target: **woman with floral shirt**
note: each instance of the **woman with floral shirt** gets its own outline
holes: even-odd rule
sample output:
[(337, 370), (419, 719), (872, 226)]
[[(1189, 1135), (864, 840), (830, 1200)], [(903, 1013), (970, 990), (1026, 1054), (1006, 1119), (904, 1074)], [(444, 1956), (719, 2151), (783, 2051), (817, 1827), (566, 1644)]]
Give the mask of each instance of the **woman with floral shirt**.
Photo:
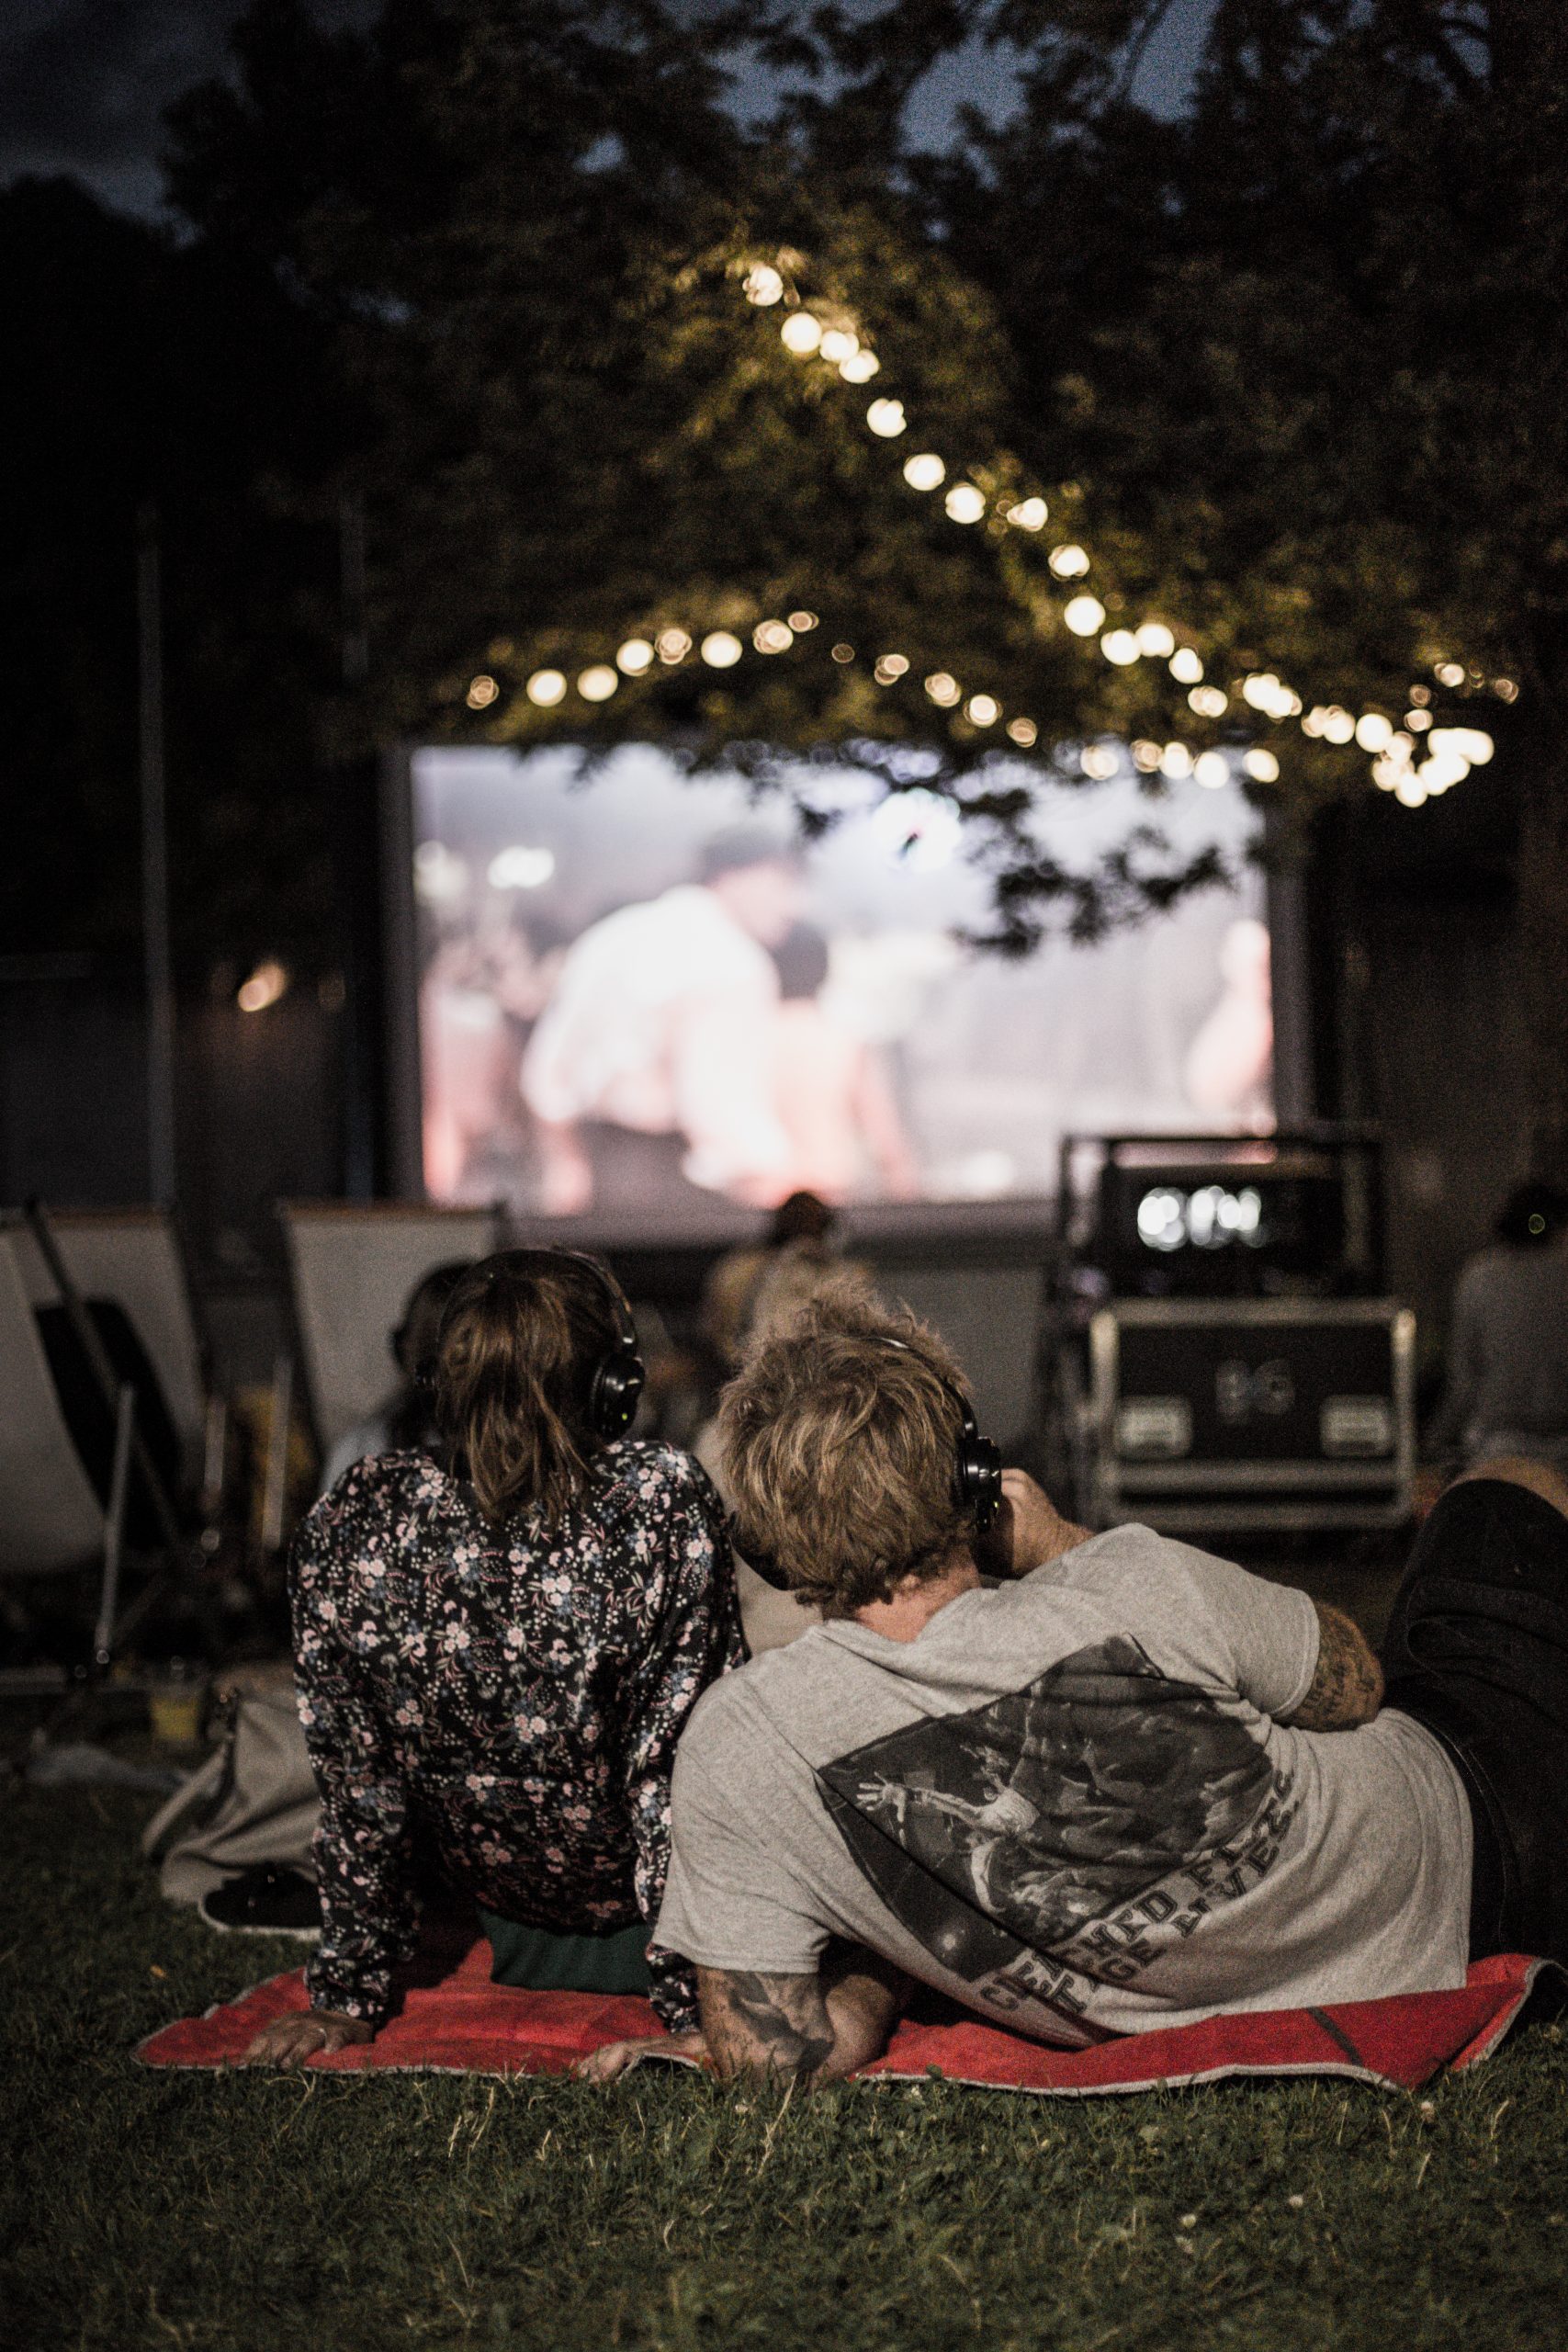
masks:
[(682, 1728), (705, 1686), (743, 1657), (721, 1509), (703, 1471), (682, 1453), (611, 1434), (630, 1422), (642, 1376), (626, 1303), (597, 1264), (568, 1251), (513, 1250), (479, 1262), (457, 1284), (443, 1316), (432, 1374), (444, 1459), (406, 1452), (356, 1464), (304, 1521), (292, 1558), (294, 1638), (301, 1713), (323, 1806), (316, 1847), (324, 1931), (306, 1975), (311, 2008), (265, 2029), (246, 2056), (287, 2064), (371, 2037), (388, 2014), (391, 1976), (416, 1939), (419, 1872), (432, 1863), (477, 1900), (504, 1982), (648, 1992), (662, 2023), (678, 2033), (694, 2025), (694, 1989), (680, 1962), (645, 1950), (668, 1869), (671, 1760)]

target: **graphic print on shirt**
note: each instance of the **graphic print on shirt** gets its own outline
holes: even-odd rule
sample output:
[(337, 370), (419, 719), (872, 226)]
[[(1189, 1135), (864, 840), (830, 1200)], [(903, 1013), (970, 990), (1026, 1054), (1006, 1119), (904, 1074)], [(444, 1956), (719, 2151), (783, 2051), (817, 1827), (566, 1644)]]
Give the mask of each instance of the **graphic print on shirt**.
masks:
[(1291, 1777), (1273, 1769), (1259, 1741), (1204, 1688), (1167, 1679), (1133, 1638), (1119, 1636), (1076, 1652), (1024, 1688), (967, 1713), (925, 1719), (852, 1751), (818, 1770), (818, 1789), (849, 1851), (882, 1902), (937, 1962), (998, 2011), (1031, 2003), (1074, 2020), (1091, 2011), (1096, 1984), (1132, 1984), (1169, 1945), (1268, 1874), (1296, 1808)]

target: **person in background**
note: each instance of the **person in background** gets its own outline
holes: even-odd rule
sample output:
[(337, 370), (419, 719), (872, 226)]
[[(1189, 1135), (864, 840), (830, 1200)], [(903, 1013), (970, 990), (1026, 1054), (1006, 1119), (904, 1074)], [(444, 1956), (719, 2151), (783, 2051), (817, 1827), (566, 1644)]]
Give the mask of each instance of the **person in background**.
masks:
[(897, 1201), (920, 1197), (920, 1172), (885, 1069), (872, 1047), (844, 1026), (822, 1001), (830, 965), (827, 940), (816, 926), (796, 922), (773, 952), (781, 988), (774, 1031), (775, 1090), (779, 1114), (792, 1145), (794, 1182), (828, 1201), (841, 1202), (866, 1192)]
[(327, 1494), (352, 1465), (367, 1457), (412, 1450), (430, 1451), (438, 1442), (427, 1374), (434, 1359), (442, 1312), (454, 1288), (468, 1269), (468, 1260), (443, 1262), (423, 1274), (407, 1298), (400, 1323), (389, 1336), (389, 1346), (399, 1374), (396, 1385), (373, 1415), (347, 1430), (331, 1450), (322, 1469), (319, 1492)]
[(668, 1861), (670, 1780), (677, 1738), (704, 1689), (742, 1657), (723, 1512), (704, 1473), (687, 1455), (614, 1433), (630, 1422), (641, 1370), (628, 1309), (605, 1272), (574, 1253), (523, 1249), (479, 1261), (454, 1286), (441, 1318), (433, 1377), (443, 1459), (410, 1451), (358, 1464), (310, 1511), (297, 1540), (291, 1566), (295, 1657), (300, 1711), (323, 1809), (315, 1850), (321, 1898), (321, 1939), (306, 1971), (310, 2010), (274, 2022), (249, 2045), (248, 2063), (288, 2064), (372, 2037), (389, 2011), (393, 1973), (415, 1942), (423, 1867), (472, 1895), (494, 1950), (494, 1981), (535, 1987), (647, 1993), (665, 2027), (678, 2035), (695, 2025), (694, 1982), (682, 1962), (647, 1956)]
[(1270, 935), (1264, 922), (1246, 916), (1232, 922), (1225, 931), (1220, 951), (1221, 994), (1191, 1042), (1183, 1064), (1183, 1084), (1189, 1101), (1200, 1111), (1256, 1132), (1265, 1132), (1274, 1125), (1269, 1095), (1273, 1052)]
[(789, 1188), (792, 1148), (774, 1101), (771, 1044), (780, 989), (773, 954), (798, 915), (803, 889), (798, 856), (790, 845), (758, 826), (742, 826), (716, 834), (703, 847), (696, 880), (610, 914), (583, 932), (564, 957), (554, 997), (538, 1022), (522, 1065), (522, 1096), (537, 1123), (543, 1165), (540, 1206), (555, 1216), (648, 1207), (683, 1198), (704, 1206), (714, 1193), (753, 1206), (772, 1206)]
[(1551, 1184), (1529, 1183), (1512, 1192), (1497, 1222), (1495, 1245), (1472, 1257), (1461, 1271), (1454, 1296), (1446, 1395), (1427, 1435), (1427, 1449), (1438, 1460), (1456, 1458), (1467, 1465), (1493, 1454), (1526, 1454), (1568, 1470), (1568, 1193)]
[(780, 1262), (786, 1258), (808, 1263), (829, 1263), (836, 1258), (837, 1214), (819, 1196), (807, 1190), (791, 1193), (774, 1210), (761, 1241), (724, 1252), (712, 1265), (705, 1284), (701, 1311), (701, 1330), (726, 1374), (736, 1369), (753, 1321), (759, 1295)]

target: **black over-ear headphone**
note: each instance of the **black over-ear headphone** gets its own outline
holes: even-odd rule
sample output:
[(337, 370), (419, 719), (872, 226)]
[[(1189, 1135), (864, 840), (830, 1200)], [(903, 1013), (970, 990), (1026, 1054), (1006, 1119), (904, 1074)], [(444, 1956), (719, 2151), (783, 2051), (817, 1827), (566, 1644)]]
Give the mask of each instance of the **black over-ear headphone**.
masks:
[(591, 1379), (588, 1404), (590, 1424), (595, 1435), (606, 1442), (623, 1437), (632, 1427), (647, 1379), (647, 1369), (639, 1352), (636, 1329), (626, 1297), (607, 1270), (597, 1261), (583, 1251), (562, 1250), (554, 1253), (575, 1261), (591, 1271), (612, 1312), (616, 1329), (615, 1345), (597, 1363)]

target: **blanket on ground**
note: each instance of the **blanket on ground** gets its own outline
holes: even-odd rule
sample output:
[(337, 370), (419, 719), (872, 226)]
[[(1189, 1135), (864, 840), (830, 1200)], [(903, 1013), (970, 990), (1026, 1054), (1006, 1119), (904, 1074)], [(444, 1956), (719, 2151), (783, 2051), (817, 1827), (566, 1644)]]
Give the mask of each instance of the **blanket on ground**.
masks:
[[(1081, 2096), (1184, 2086), (1237, 2075), (1326, 2074), (1415, 2091), (1445, 2067), (1466, 2068), (1489, 2055), (1514, 2022), (1545, 1962), (1505, 1954), (1472, 1964), (1464, 1987), (1311, 2009), (1227, 2014), (1193, 2025), (1119, 2037), (1077, 2052), (1051, 2049), (974, 2018), (938, 2023), (901, 2021), (886, 2053), (863, 2075), (917, 2080), (932, 2073), (965, 2085), (1057, 2096)], [(606, 2041), (658, 2032), (653, 2012), (641, 1996), (518, 1990), (491, 1984), (490, 1946), (481, 1939), (455, 1959), (450, 1951), (406, 1986), (399, 2011), (373, 2041), (309, 2062), (327, 2071), (400, 2070), (503, 2075), (561, 2072)], [(135, 2055), (150, 2065), (218, 2067), (236, 2058), (264, 2024), (307, 2005), (301, 1971), (260, 1984), (236, 2001), (165, 2027), (141, 2044)]]

